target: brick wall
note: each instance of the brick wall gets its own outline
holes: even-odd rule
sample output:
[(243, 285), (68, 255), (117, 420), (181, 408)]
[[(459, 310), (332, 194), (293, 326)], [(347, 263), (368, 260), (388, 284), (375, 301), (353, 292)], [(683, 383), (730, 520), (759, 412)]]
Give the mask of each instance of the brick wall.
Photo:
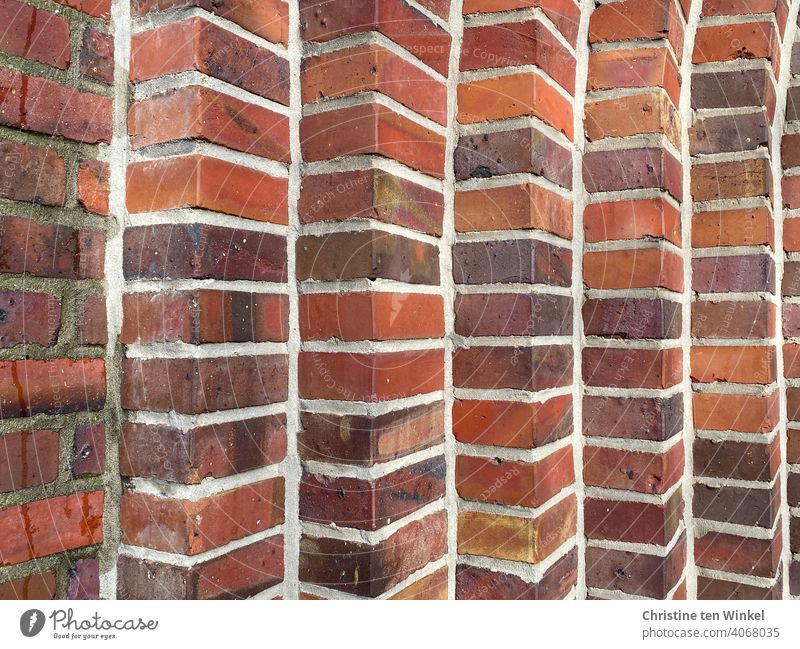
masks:
[(0, 598), (578, 599), (787, 598), (800, 596), (800, 188), (799, 0), (62, 0), (0, 0), (0, 442)]

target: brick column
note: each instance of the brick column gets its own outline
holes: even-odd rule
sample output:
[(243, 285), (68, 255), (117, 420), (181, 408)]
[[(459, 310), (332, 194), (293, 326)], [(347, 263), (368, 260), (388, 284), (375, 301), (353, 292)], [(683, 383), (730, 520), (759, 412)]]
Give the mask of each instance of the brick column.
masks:
[(0, 68), (0, 219), (0, 599), (96, 599), (99, 595), (99, 555), (106, 530), (104, 485), (106, 436), (110, 409), (106, 409), (106, 329), (104, 278), (105, 246), (109, 220), (109, 168), (106, 161), (112, 136), (113, 41), (109, 33), (110, 2), (95, 2), (85, 12), (50, 4), (48, 10), (15, 0), (1, 0), (0, 9), (3, 59)]
[[(122, 370), (122, 406), (125, 410), (120, 449), (120, 472), (126, 481), (120, 511), (122, 538), (118, 568), (118, 598), (237, 598), (257, 594), (283, 579), (284, 470), (287, 440), (286, 428), (288, 307), (286, 249), (289, 146), (289, 65), (287, 59), (288, 10), (284, 2), (175, 2), (155, 0), (135, 3), (130, 68), (134, 97), (128, 120), (131, 153), (127, 174), (127, 202), (122, 263), (125, 282), (120, 340), (126, 347)], [(177, 5), (186, 9), (161, 14)]]
[(455, 470), (459, 499), (456, 597), (462, 599), (557, 599), (573, 594), (577, 569), (576, 526), (577, 516), (572, 439), (572, 268), (573, 98), (575, 87), (575, 56), (579, 11), (574, 2), (534, 2), (535, 10), (509, 11), (532, 3), (468, 1), (463, 6), (465, 17), (458, 92), (459, 134), (453, 161), (456, 181), (453, 277), (456, 285), (453, 431), (459, 444)]
[(692, 102), (694, 121), (689, 132), (691, 156), (693, 279), (691, 374), (694, 390), (694, 477), (695, 561), (698, 567), (697, 597), (701, 599), (756, 599), (781, 597), (780, 442), (778, 432), (780, 395), (777, 382), (776, 297), (771, 165), (770, 127), (775, 111), (775, 79), (779, 64), (781, 30), (785, 21), (786, 3), (773, 1), (757, 3), (766, 13), (750, 16), (747, 2), (704, 2), (693, 53)]
[(590, 18), (589, 37), (591, 46), (585, 112), (586, 150), (582, 175), (589, 197), (584, 216), (583, 280), (586, 287), (583, 320), (586, 343), (582, 360), (585, 385), (583, 405), (586, 559), (586, 578), (589, 596), (600, 598), (641, 596), (661, 599), (684, 596), (685, 543), (682, 484), (684, 466), (681, 328), (682, 294), (684, 288), (680, 208), (683, 195), (679, 106), (681, 83), (679, 75), (685, 28), (684, 8), (675, 0), (626, 0), (597, 6)]
[(788, 575), (788, 591), (793, 597), (800, 595), (800, 429), (800, 309), (800, 138), (800, 43), (797, 39), (798, 30), (796, 26), (787, 30), (787, 38), (795, 33), (793, 41), (784, 39), (786, 56), (790, 56), (788, 63), (788, 83), (785, 119), (781, 149), (781, 157), (784, 176), (782, 183), (782, 239), (784, 255), (782, 286), (782, 318), (783, 332), (786, 342), (784, 349), (784, 372), (788, 385), (786, 389), (786, 408), (788, 423), (785, 458), (787, 465), (787, 502), (789, 510), (789, 551), (791, 556)]
[(451, 38), (444, 26), (449, 2), (408, 3), (404, 0), (300, 1), (300, 32), (305, 42), (301, 78), (303, 113), (299, 134), (304, 166), (298, 210), (302, 230), (296, 248), (300, 330), (299, 387), (301, 422), (299, 450), (304, 469), (300, 487), (300, 575), (302, 598), (331, 598), (347, 594), (364, 597), (446, 598), (447, 572), (443, 557), (447, 549), (447, 517), (443, 507), (446, 469), (443, 453), (444, 309), (440, 287), (439, 242), (443, 225), (443, 185), (447, 115), (446, 81)]

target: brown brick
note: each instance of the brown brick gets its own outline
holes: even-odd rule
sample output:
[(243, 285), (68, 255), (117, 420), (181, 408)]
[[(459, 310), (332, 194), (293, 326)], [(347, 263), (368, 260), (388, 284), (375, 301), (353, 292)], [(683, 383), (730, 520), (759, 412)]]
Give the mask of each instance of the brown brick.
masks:
[(682, 351), (675, 348), (662, 350), (615, 348), (584, 348), (583, 353), (583, 376), (587, 385), (606, 387), (663, 389), (677, 384), (681, 381)]
[(693, 507), (693, 515), (698, 518), (735, 524), (771, 528), (780, 514), (780, 486), (777, 482), (773, 488), (759, 489), (748, 487), (725, 486), (715, 487), (695, 483)]
[(680, 201), (683, 194), (681, 165), (674, 157), (663, 149), (642, 148), (589, 152), (584, 155), (583, 177), (586, 189), (589, 193), (629, 190), (646, 188), (659, 189), (669, 192), (673, 197)]
[(690, 151), (692, 155), (745, 151), (754, 150), (767, 145), (769, 141), (769, 123), (765, 110), (754, 113), (714, 116), (705, 117), (697, 120), (693, 126), (689, 129)]
[(528, 283), (533, 284), (545, 284), (559, 286), (571, 286), (572, 251), (539, 240), (523, 239), (513, 239), (504, 241), (472, 242), (464, 242), (456, 243), (453, 250), (453, 276), (456, 284)]
[(660, 545), (667, 545), (674, 536), (681, 523), (684, 505), (680, 488), (663, 504), (622, 501), (617, 502), (590, 497), (584, 503), (586, 534), (588, 538)]
[(661, 299), (629, 298), (586, 299), (583, 309), (584, 333), (588, 335), (615, 337), (626, 339), (670, 339), (679, 337), (681, 330), (681, 304)]
[(521, 336), (570, 335), (572, 330), (572, 302), (571, 297), (541, 294), (457, 294), (455, 302), (455, 333), (466, 336)]
[(66, 192), (66, 168), (64, 160), (57, 152), (47, 148), (17, 143), (6, 140), (0, 140), (0, 159), (3, 165), (4, 180), (0, 185), (0, 197), (18, 201), (23, 201), (47, 206), (64, 207)]
[(530, 347), (511, 347), (501, 346), (461, 348), (457, 349), (453, 357), (453, 382), (456, 387), (483, 389), (512, 389), (536, 391), (545, 389), (570, 385), (572, 378), (572, 349), (566, 346), (547, 345)]
[(648, 397), (617, 397), (583, 396), (583, 426), (584, 434), (589, 436), (662, 441), (669, 439), (681, 431), (683, 424), (683, 404), (681, 395), (674, 395), (668, 398)]
[(753, 292), (774, 292), (774, 266), (770, 257), (766, 255), (737, 255), (732, 256), (696, 258), (692, 260), (692, 289), (700, 293)]

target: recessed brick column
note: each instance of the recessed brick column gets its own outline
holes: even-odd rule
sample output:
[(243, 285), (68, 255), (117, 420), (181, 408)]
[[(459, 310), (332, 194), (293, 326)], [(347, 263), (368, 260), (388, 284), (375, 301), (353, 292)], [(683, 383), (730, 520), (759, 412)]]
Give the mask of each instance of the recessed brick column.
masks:
[(596, 6), (589, 24), (590, 52), (585, 117), (586, 150), (582, 175), (589, 198), (583, 217), (584, 236), (583, 279), (586, 291), (582, 314), (586, 344), (581, 361), (585, 386), (583, 398), (583, 478), (585, 485), (586, 583), (591, 597), (610, 598), (635, 595), (662, 599), (683, 596), (686, 548), (683, 520), (682, 482), (684, 467), (681, 329), (681, 298), (684, 287), (680, 209), (683, 198), (679, 105), (685, 19), (684, 10), (676, 0), (624, 1)]
[[(447, 518), (443, 509), (446, 469), (443, 453), (444, 303), (440, 290), (439, 243), (443, 225), (443, 186), (447, 115), (446, 80), (451, 39), (440, 18), (402, 0), (336, 3), (305, 0), (300, 2), (300, 33), (305, 42), (301, 76), (303, 112), (299, 135), (304, 167), (298, 210), (302, 229), (296, 248), (301, 348), (298, 371), (301, 420), (299, 451), (303, 466), (300, 490), (300, 576), (302, 597), (336, 597), (338, 592), (364, 597), (447, 598), (447, 570), (442, 559), (447, 549)], [(449, 3), (434, 3), (439, 14), (448, 12)]]
[(455, 470), (459, 499), (456, 597), (462, 599), (559, 599), (571, 594), (576, 581), (576, 504), (572, 445), (572, 268), (573, 96), (575, 88), (577, 6), (563, 1), (553, 16), (551, 3), (534, 3), (541, 11), (517, 11), (520, 2), (466, 2), (458, 94), (458, 138), (453, 160), (456, 184), (453, 277), (456, 286), (453, 431), (459, 444)]
[(769, 140), (775, 109), (775, 88), (787, 5), (781, 0), (769, 3), (764, 14), (750, 16), (746, 3), (704, 3), (693, 52), (692, 103), (694, 121), (689, 131), (691, 169), (693, 280), (691, 375), (694, 389), (694, 477), (695, 561), (698, 568), (697, 595), (700, 599), (773, 598), (781, 596), (780, 442), (778, 429), (780, 406), (776, 359), (780, 350), (775, 343), (777, 311), (771, 161), (776, 143)]
[(122, 369), (121, 399), (125, 414), (120, 443), (120, 472), (126, 483), (120, 506), (121, 543), (117, 592), (118, 598), (238, 598), (253, 595), (278, 584), (283, 578), (284, 469), (287, 444), (288, 326), (287, 253), (290, 80), (287, 50), (288, 12), (283, 2), (256, 4), (186, 2), (193, 12), (161, 14), (176, 3), (134, 2), (134, 31), (131, 44), (130, 76), (135, 96), (129, 112), (130, 162), (127, 171), (127, 212), (122, 261), (125, 283), (120, 341), (126, 345)]

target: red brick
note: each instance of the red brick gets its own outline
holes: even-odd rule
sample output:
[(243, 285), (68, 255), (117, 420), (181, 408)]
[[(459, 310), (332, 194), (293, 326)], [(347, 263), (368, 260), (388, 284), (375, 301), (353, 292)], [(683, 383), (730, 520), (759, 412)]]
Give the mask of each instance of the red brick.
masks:
[(562, 438), (570, 434), (573, 426), (572, 407), (572, 397), (568, 395), (555, 397), (541, 403), (528, 403), (497, 401), (480, 401), (456, 400), (453, 405), (453, 431), (457, 440), (463, 443), (518, 448), (535, 448)]
[(776, 328), (776, 312), (775, 305), (764, 301), (751, 302), (724, 301), (718, 302), (698, 301), (692, 303), (692, 336), (698, 338), (713, 338), (732, 339), (749, 338), (762, 339), (774, 336)]
[(475, 511), (460, 511), (458, 518), (458, 553), (464, 555), (475, 555), (534, 564), (542, 561), (575, 534), (576, 518), (576, 502), (574, 496), (568, 496), (536, 517), (527, 517), (493, 514)]
[(22, 144), (0, 139), (0, 161), (2, 161), (4, 172), (4, 181), (0, 186), (0, 197), (13, 200), (58, 207), (64, 207), (66, 192), (66, 168), (64, 160), (57, 152), (47, 148)]
[(55, 497), (15, 506), (0, 510), (0, 545), (3, 549), (0, 565), (5, 566), (103, 542), (103, 512), (104, 494), (102, 490)]
[(691, 350), (691, 377), (694, 382), (709, 383), (717, 381), (737, 383), (746, 383), (769, 384), (776, 380), (776, 351), (773, 347), (713, 346), (694, 346)]
[(286, 59), (200, 17), (195, 17), (173, 23), (135, 34), (131, 40), (130, 80), (137, 82), (177, 73), (196, 70), (240, 87), (245, 90), (285, 105), (289, 104), (289, 65)]
[(36, 276), (69, 279), (98, 279), (104, 277), (105, 237), (104, 233), (88, 230), (77, 230), (63, 225), (41, 224), (31, 220), (4, 215), (0, 220), (0, 273), (25, 273)]
[(583, 176), (587, 191), (591, 193), (628, 190), (648, 188), (665, 190), (680, 202), (683, 194), (682, 171), (680, 163), (666, 150), (658, 148), (635, 148), (629, 149), (587, 152), (584, 156)]
[(366, 530), (377, 530), (443, 497), (445, 490), (445, 479), (446, 467), (444, 458), (440, 456), (407, 466), (375, 479), (369, 480), (345, 477), (333, 477), (305, 472), (300, 482), (299, 509), (301, 519), (323, 524)]
[(104, 345), (108, 343), (107, 322), (107, 311), (105, 298), (89, 296), (83, 302), (78, 311), (78, 319), (76, 337), (77, 342), (82, 345)]
[(775, 96), (773, 84), (766, 69), (750, 69), (715, 71), (703, 72), (697, 71), (693, 74), (692, 83), (692, 107), (698, 109), (750, 107), (757, 106), (765, 106), (769, 116), (774, 109)]
[(466, 336), (521, 336), (570, 335), (572, 330), (572, 302), (571, 297), (542, 294), (457, 294), (455, 304), (455, 333)]
[(728, 256), (696, 258), (692, 260), (692, 276), (693, 290), (699, 293), (757, 292), (773, 292), (775, 283), (773, 260), (767, 255), (753, 255)]
[(661, 504), (623, 501), (618, 502), (591, 497), (586, 499), (584, 506), (586, 532), (587, 538), (659, 545), (667, 545), (674, 536), (682, 520), (684, 506), (680, 488), (666, 502)]
[(212, 89), (191, 85), (135, 102), (128, 115), (128, 125), (131, 147), (137, 149), (174, 140), (203, 140), (233, 149), (286, 163), (290, 161), (289, 142), (289, 122), (288, 117), (261, 106), (245, 102), (239, 99)]
[(286, 241), (284, 237), (269, 233), (249, 231), (202, 224), (166, 224), (160, 225), (126, 228), (124, 235), (123, 268), (126, 279), (151, 279), (180, 278), (234, 280), (239, 279), (267, 282), (285, 282), (287, 261)]
[(682, 353), (680, 349), (673, 348), (660, 350), (656, 349), (614, 348), (584, 348), (583, 353), (583, 376), (587, 385), (606, 387), (663, 389), (678, 384), (681, 380)]
[(433, 23), (425, 15), (401, 0), (348, 0), (334, 4), (319, 0), (302, 0), (300, 4), (300, 31), (304, 40), (325, 42), (350, 34), (373, 31), (379, 32), (395, 42), (441, 74), (447, 76), (451, 39), (447, 32)]
[(584, 230), (586, 241), (590, 243), (614, 240), (624, 240), (658, 238), (667, 240), (681, 246), (681, 231), (680, 212), (663, 198), (600, 203), (590, 203), (584, 211)]
[(84, 30), (79, 62), (81, 74), (82, 73), (109, 84), (114, 82), (114, 43), (113, 36), (94, 28), (88, 27)]
[(715, 579), (703, 576), (698, 576), (697, 585), (697, 600), (751, 601), (756, 600), (776, 600), (781, 599), (781, 583), (779, 579), (775, 585), (769, 588), (720, 579)]
[(723, 25), (703, 25), (698, 28), (695, 39), (695, 46), (692, 57), (693, 63), (705, 63), (719, 61), (730, 61), (738, 59), (771, 58), (772, 48), (776, 36), (773, 32), (773, 24), (766, 21), (744, 23), (730, 23)]
[(673, 339), (680, 337), (681, 327), (681, 305), (675, 302), (659, 299), (635, 298), (606, 298), (585, 300), (583, 309), (584, 331), (586, 335), (624, 338), (629, 339)]
[(443, 353), (438, 349), (415, 351), (362, 353), (332, 352), (301, 352), (299, 359), (300, 398), (357, 401), (384, 401), (432, 392), (443, 388)]
[(54, 295), (24, 291), (0, 291), (0, 348), (7, 348), (22, 344), (34, 344), (50, 346), (56, 343), (61, 325), (61, 300)]
[(106, 446), (106, 429), (103, 423), (97, 424), (80, 424), (75, 427), (70, 468), (73, 476), (91, 475), (98, 476), (103, 474), (105, 470)]
[(288, 224), (288, 208), (287, 201), (288, 179), (270, 176), (260, 171), (203, 155), (185, 156), (140, 162), (129, 165), (127, 171), (127, 208), (130, 213), (138, 213), (189, 207), (197, 207), (255, 220), (284, 224)]
[(313, 460), (340, 464), (370, 466), (408, 455), (440, 443), (444, 440), (443, 408), (441, 401), (373, 416), (361, 415), (343, 415), (328, 413), (301, 412), (301, 425), (298, 442), (300, 456), (305, 460)]
[(439, 284), (438, 249), (433, 245), (381, 230), (363, 230), (356, 232), (341, 232), (320, 236), (305, 235), (298, 238), (296, 246), (297, 259), (296, 270), (298, 280), (332, 281), (364, 278), (369, 279), (390, 279), (415, 284)]
[(683, 404), (681, 395), (674, 395), (668, 398), (648, 397), (617, 397), (583, 396), (583, 431), (586, 436), (664, 441), (679, 433), (683, 427)]
[(112, 134), (112, 102), (110, 98), (66, 87), (56, 82), (27, 75), (5, 68), (0, 68), (0, 123), (6, 126), (56, 136), (87, 143), (110, 143)]
[(444, 310), (442, 296), (406, 293), (372, 292), (368, 293), (313, 293), (300, 295), (299, 311), (301, 336), (303, 340), (325, 340), (334, 339), (346, 341), (367, 340), (391, 340), (441, 338), (444, 334)]
[(286, 45), (288, 41), (289, 20), (288, 16), (289, 10), (287, 4), (282, 0), (132, 0), (131, 5), (131, 14), (136, 17), (141, 17), (151, 13), (166, 11), (179, 8), (199, 7), (237, 24), (252, 33), (272, 42)]
[(5, 493), (50, 483), (58, 477), (59, 465), (59, 433), (54, 430), (32, 430), (14, 433), (8, 433), (0, 437), (0, 492)]
[(774, 224), (769, 210), (765, 208), (755, 208), (740, 210), (726, 210), (703, 212), (697, 212), (693, 215), (692, 228), (692, 247), (701, 248), (727, 246), (745, 246), (766, 245), (773, 246), (774, 240)]
[(56, 414), (101, 410), (105, 404), (106, 386), (105, 361), (101, 359), (24, 360), (0, 362), (0, 407), (5, 418), (32, 416), (39, 413)]
[(677, 64), (668, 49), (664, 47), (645, 47), (633, 49), (621, 49), (599, 50), (590, 52), (587, 90), (602, 90), (620, 88), (657, 87), (664, 88), (675, 106), (679, 105), (680, 85)]
[(282, 535), (276, 535), (235, 550), (221, 556), (197, 563), (190, 567), (183, 567), (121, 555), (117, 563), (118, 574), (117, 599), (127, 600), (178, 599), (195, 600), (246, 599), (276, 584), (284, 577), (284, 541)]
[(672, 45), (679, 59), (682, 53), (684, 28), (682, 19), (675, 3), (671, 0), (627, 0), (620, 2), (598, 5), (592, 13), (589, 25), (589, 43), (618, 42), (633, 40), (658, 40), (666, 36)]
[(623, 489), (637, 492), (663, 494), (682, 478), (684, 466), (684, 456), (683, 443), (675, 443), (668, 451), (662, 453), (629, 451), (619, 449), (589, 446), (584, 449), (584, 462), (583, 475), (585, 484), (610, 489)]
[(370, 169), (361, 171), (353, 171), (307, 176), (302, 181), (298, 210), (301, 221), (307, 223), (330, 221), (342, 221), (353, 218), (372, 219), (405, 227), (432, 235), (441, 235), (444, 211), (442, 194), (382, 170)]
[(574, 46), (577, 38), (580, 15), (580, 9), (573, 0), (465, 0), (463, 4), (463, 14), (498, 12), (531, 7), (540, 7), (543, 11), (570, 43)]
[(546, 231), (568, 239), (572, 238), (572, 205), (569, 199), (561, 196), (541, 186), (532, 184), (519, 185), (463, 191), (457, 191), (455, 195), (455, 227), (458, 232), (508, 230), (526, 230), (533, 229)]
[(657, 90), (607, 99), (592, 100), (586, 103), (585, 120), (586, 136), (588, 140), (595, 141), (610, 137), (628, 137), (636, 135), (656, 133), (664, 134), (674, 146), (680, 150), (680, 122), (677, 110), (664, 92)]
[[(388, 599), (392, 600), (448, 600), (448, 568), (445, 566), (405, 588)], [(433, 0), (427, 0), (428, 3)]]
[(300, 136), (303, 159), (308, 162), (322, 161), (349, 155), (376, 155), (390, 158), (423, 172), (440, 178), (444, 177), (445, 148), (446, 140), (444, 136), (378, 103), (373, 102), (330, 110), (304, 116), (300, 125)]
[(421, 568), (442, 556), (447, 549), (447, 520), (445, 512), (437, 512), (420, 520), (409, 523), (376, 545), (321, 537), (303, 536), (300, 542), (300, 561), (299, 572), (301, 581), (312, 583), (367, 597), (376, 597), (402, 581)]
[(779, 416), (779, 401), (777, 391), (766, 396), (704, 393), (693, 393), (693, 402), (694, 424), (698, 429), (723, 430), (731, 430), (739, 432), (768, 433), (777, 425)]
[(69, 65), (71, 56), (70, 29), (67, 19), (51, 12), (14, 0), (0, 0), (0, 24), (6, 25), (0, 39), (0, 50), (9, 54), (41, 62), (65, 70)]
[(573, 56), (549, 30), (538, 20), (523, 22), (515, 22), (473, 27), (468, 26), (464, 31), (459, 70), (464, 71), (534, 65), (542, 70), (573, 95), (575, 88), (575, 60)]
[(604, 289), (625, 289), (659, 287), (679, 291), (683, 291), (683, 260), (677, 254), (658, 248), (633, 249), (590, 252), (584, 254), (584, 283), (591, 288)]
[(458, 89), (458, 122), (464, 124), (468, 124), (488, 120), (503, 119), (530, 115), (539, 118), (565, 134), (570, 140), (573, 136), (572, 106), (569, 100), (557, 91), (539, 72), (535, 70), (461, 84)]
[(280, 414), (221, 423), (193, 428), (186, 432), (170, 426), (126, 422), (123, 426), (120, 447), (120, 472), (123, 476), (152, 478), (195, 485), (208, 477), (220, 478), (276, 463), (286, 456), (286, 415)]
[(370, 91), (380, 92), (439, 124), (447, 125), (447, 106), (446, 87), (419, 68), (380, 45), (371, 44), (343, 49), (304, 59), (300, 78), (303, 102), (310, 103), (319, 99), (342, 97)]
[(746, 538), (720, 532), (709, 532), (695, 539), (695, 559), (698, 566), (719, 571), (765, 577), (771, 577), (775, 575), (780, 564), (781, 546), (780, 540), (775, 541), (766, 539)]
[(45, 572), (41, 573), (37, 573), (24, 577), (0, 583), (0, 600), (48, 600), (54, 597), (56, 589), (56, 580), (53, 572)]
[(777, 481), (772, 489), (759, 489), (750, 487), (722, 486), (716, 487), (697, 483), (694, 489), (693, 514), (696, 518), (742, 525), (771, 528), (780, 515), (780, 485)]
[(461, 348), (457, 349), (453, 357), (453, 380), (455, 387), (482, 389), (513, 389), (534, 391), (570, 385), (572, 380), (572, 351), (569, 346), (545, 345), (543, 346), (523, 347), (500, 346)]
[(103, 215), (109, 215), (110, 185), (110, 164), (95, 160), (83, 160), (79, 163), (77, 175), (77, 199), (80, 205), (91, 212)]
[(530, 463), (461, 455), (456, 458), (456, 485), (459, 496), (464, 499), (526, 507), (539, 507), (574, 482), (572, 447), (567, 446), (538, 461)]
[(146, 493), (129, 491), (124, 492), (121, 500), (120, 521), (124, 542), (131, 545), (186, 555), (195, 555), (281, 524), (284, 519), (284, 484), (282, 478), (273, 478), (222, 492), (193, 501), (152, 495)]
[(263, 356), (237, 356), (214, 358), (154, 358), (150, 359), (128, 358), (123, 361), (121, 396), (123, 408), (133, 410), (149, 410), (159, 412), (175, 411), (184, 414), (193, 414), (261, 405), (283, 401), (287, 395), (287, 359), (285, 355), (267, 355)]
[(691, 155), (746, 151), (755, 150), (768, 144), (769, 140), (769, 120), (765, 110), (754, 113), (710, 116), (698, 119), (689, 130), (690, 149)]
[(71, 568), (69, 573), (70, 577), (67, 587), (67, 598), (70, 600), (100, 600), (100, 572), (99, 559), (95, 557), (77, 560)]

